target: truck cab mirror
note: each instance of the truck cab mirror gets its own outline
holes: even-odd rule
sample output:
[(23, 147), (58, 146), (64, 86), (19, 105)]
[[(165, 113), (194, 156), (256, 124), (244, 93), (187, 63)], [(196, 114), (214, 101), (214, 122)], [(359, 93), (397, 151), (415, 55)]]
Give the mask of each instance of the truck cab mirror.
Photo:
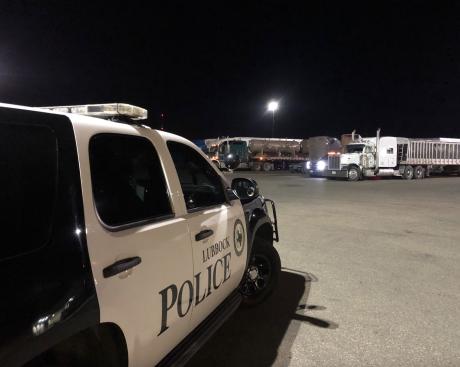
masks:
[(234, 178), (232, 182), (231, 188), (236, 192), (240, 199), (243, 203), (248, 202), (254, 199), (259, 196), (259, 191), (258, 186), (256, 181), (252, 179), (242, 178)]
[(235, 154), (231, 153), (229, 153), (224, 156), (224, 163), (226, 168), (231, 169), (235, 169), (239, 166), (240, 162), (239, 156)]

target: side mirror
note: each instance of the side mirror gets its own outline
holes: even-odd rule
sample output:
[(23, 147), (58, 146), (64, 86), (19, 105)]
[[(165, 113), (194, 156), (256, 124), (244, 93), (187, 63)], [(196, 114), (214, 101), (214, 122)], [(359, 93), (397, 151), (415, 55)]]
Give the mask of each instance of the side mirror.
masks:
[(232, 180), (231, 187), (237, 194), (240, 199), (243, 203), (248, 202), (254, 199), (259, 196), (259, 190), (256, 181), (252, 179), (242, 178), (236, 178)]
[(240, 162), (239, 156), (231, 153), (225, 155), (224, 160), (225, 167), (229, 169), (235, 169), (239, 166)]

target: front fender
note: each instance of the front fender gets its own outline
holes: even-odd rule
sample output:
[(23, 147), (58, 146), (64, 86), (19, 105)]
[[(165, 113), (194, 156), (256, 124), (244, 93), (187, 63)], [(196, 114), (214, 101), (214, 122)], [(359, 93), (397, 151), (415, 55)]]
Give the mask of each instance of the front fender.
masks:
[(264, 225), (269, 225), (273, 233), (273, 227), (270, 219), (266, 213), (262, 210), (257, 210), (255, 211), (254, 211), (250, 218), (249, 224), (248, 227), (248, 241), (250, 244), (250, 248), (252, 248), (257, 231)]

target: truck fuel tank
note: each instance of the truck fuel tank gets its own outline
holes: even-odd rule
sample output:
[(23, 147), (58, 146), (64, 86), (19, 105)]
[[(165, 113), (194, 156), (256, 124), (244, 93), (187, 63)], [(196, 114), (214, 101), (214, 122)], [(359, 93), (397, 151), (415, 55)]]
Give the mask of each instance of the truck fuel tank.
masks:
[(248, 142), (248, 146), (251, 154), (270, 154), (274, 155), (277, 154), (286, 155), (291, 154), (293, 155), (299, 153), (301, 149), (300, 146), (300, 141), (293, 140), (289, 139), (253, 139)]

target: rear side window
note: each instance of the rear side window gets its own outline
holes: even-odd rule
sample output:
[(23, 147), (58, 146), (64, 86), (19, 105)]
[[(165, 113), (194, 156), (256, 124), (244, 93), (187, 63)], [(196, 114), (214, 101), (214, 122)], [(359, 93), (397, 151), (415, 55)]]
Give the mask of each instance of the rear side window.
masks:
[(189, 146), (177, 142), (169, 141), (167, 145), (171, 154), (174, 164), (178, 174), (185, 201), (188, 211), (193, 211), (208, 207), (225, 203), (226, 200), (220, 176), (216, 173), (211, 165), (199, 153)]
[(158, 155), (151, 142), (144, 138), (135, 136), (116, 134), (98, 134), (91, 139), (89, 146), (91, 172), (94, 200), (98, 214), (103, 223), (110, 227), (121, 228), (142, 223), (149, 221), (162, 219), (172, 215), (172, 210), (169, 199), (164, 175)]
[(0, 229), (3, 238), (0, 244), (0, 259), (9, 258), (35, 250), (45, 245), (50, 240), (53, 218), (53, 210), (56, 196), (57, 174), (57, 141), (53, 130), (47, 127), (35, 125), (0, 124), (0, 207), (2, 212), (0, 224)]

